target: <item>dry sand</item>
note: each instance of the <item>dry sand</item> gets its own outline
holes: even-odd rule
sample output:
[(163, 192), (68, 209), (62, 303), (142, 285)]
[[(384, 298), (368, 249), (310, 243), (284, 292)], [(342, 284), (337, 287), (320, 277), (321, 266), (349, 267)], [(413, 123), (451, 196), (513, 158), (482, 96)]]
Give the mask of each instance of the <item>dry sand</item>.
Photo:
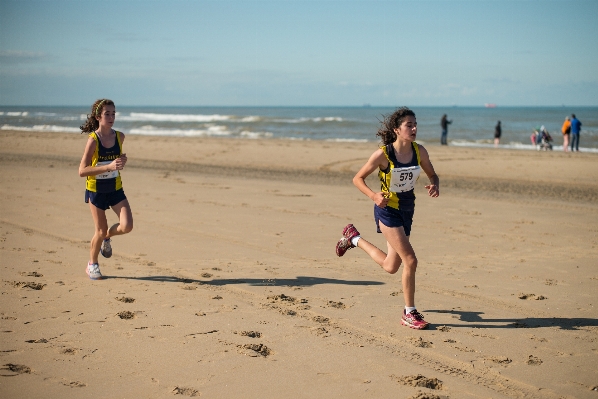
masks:
[(86, 137), (72, 134), (41, 134), (1, 131), (0, 136), (0, 273), (2, 301), (0, 311), (0, 398), (161, 398), (195, 396), (214, 398), (598, 398), (598, 155), (426, 146), (441, 180), (441, 197), (427, 198), (420, 178), (412, 241), (419, 259), (416, 304), (431, 324), (430, 330), (418, 331), (399, 325), (403, 304), (400, 275), (388, 275), (357, 248), (338, 259), (333, 249), (343, 227), (352, 221), (367, 239), (383, 247), (383, 237), (375, 233), (371, 202), (353, 187), (350, 179), (375, 148), (375, 144), (251, 140), (126, 137), (125, 148), (130, 161), (123, 173), (124, 187), (133, 209), (135, 228), (131, 234), (113, 239), (114, 257), (100, 260), (106, 280), (90, 281), (85, 272), (93, 226), (88, 206), (84, 203), (84, 180), (76, 174)]

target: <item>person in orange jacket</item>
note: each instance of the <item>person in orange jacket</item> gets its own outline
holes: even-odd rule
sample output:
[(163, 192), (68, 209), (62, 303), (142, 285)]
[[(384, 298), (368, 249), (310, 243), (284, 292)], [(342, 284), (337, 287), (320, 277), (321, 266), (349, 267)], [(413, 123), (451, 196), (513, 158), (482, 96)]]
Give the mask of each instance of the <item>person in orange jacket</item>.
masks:
[(563, 136), (563, 151), (568, 152), (568, 148), (570, 139), (571, 127), (570, 117), (568, 116), (567, 115), (561, 129)]

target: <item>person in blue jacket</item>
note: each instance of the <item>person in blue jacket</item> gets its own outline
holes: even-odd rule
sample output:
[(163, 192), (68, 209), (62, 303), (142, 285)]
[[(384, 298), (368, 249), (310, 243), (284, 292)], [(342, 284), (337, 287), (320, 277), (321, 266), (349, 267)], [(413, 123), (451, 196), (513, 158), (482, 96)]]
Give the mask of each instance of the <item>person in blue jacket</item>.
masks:
[(577, 119), (575, 114), (571, 114), (571, 151), (579, 151), (579, 144), (581, 127), (582, 123)]

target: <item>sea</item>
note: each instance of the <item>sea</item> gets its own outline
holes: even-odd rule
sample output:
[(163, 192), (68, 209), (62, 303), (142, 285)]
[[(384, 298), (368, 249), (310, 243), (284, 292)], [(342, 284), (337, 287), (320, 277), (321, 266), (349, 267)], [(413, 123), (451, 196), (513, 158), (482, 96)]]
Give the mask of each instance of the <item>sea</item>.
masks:
[[(384, 116), (393, 112), (396, 108), (371, 106), (357, 107), (190, 107), (118, 106), (114, 128), (128, 134), (147, 136), (182, 137), (214, 137), (223, 138), (305, 140), (347, 142), (379, 142), (376, 133)], [(451, 122), (448, 135), (449, 145), (465, 147), (482, 147), (494, 148), (493, 140), (495, 124), (500, 120), (502, 127), (502, 135), (499, 148), (536, 150), (529, 137), (534, 129), (544, 126), (553, 138), (553, 150), (562, 150), (562, 136), (560, 129), (565, 117), (574, 113), (581, 122), (580, 151), (598, 153), (598, 107), (484, 107), (471, 107), (450, 106), (446, 107), (410, 107), (416, 114), (418, 125), (418, 142), (426, 144), (439, 144), (441, 131), (440, 122), (442, 115), (446, 114)], [(91, 111), (89, 106), (0, 106), (0, 129), (27, 132), (44, 132), (51, 134), (59, 132), (80, 133), (79, 127)]]

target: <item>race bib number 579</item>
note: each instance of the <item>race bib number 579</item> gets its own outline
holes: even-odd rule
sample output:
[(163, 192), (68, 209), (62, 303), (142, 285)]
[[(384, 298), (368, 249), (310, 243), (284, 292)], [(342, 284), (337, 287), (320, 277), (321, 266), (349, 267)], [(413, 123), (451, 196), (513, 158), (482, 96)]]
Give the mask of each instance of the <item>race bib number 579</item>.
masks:
[[(116, 169), (115, 171), (109, 171), (95, 176), (96, 179), (110, 179), (118, 177), (119, 173)], [(113, 161), (103, 161), (97, 163), (96, 166), (102, 166), (110, 164)]]
[(413, 166), (409, 167), (393, 168), (391, 172), (392, 174), (390, 187), (390, 191), (395, 192), (404, 192), (413, 190), (416, 182), (421, 172), (420, 166)]

